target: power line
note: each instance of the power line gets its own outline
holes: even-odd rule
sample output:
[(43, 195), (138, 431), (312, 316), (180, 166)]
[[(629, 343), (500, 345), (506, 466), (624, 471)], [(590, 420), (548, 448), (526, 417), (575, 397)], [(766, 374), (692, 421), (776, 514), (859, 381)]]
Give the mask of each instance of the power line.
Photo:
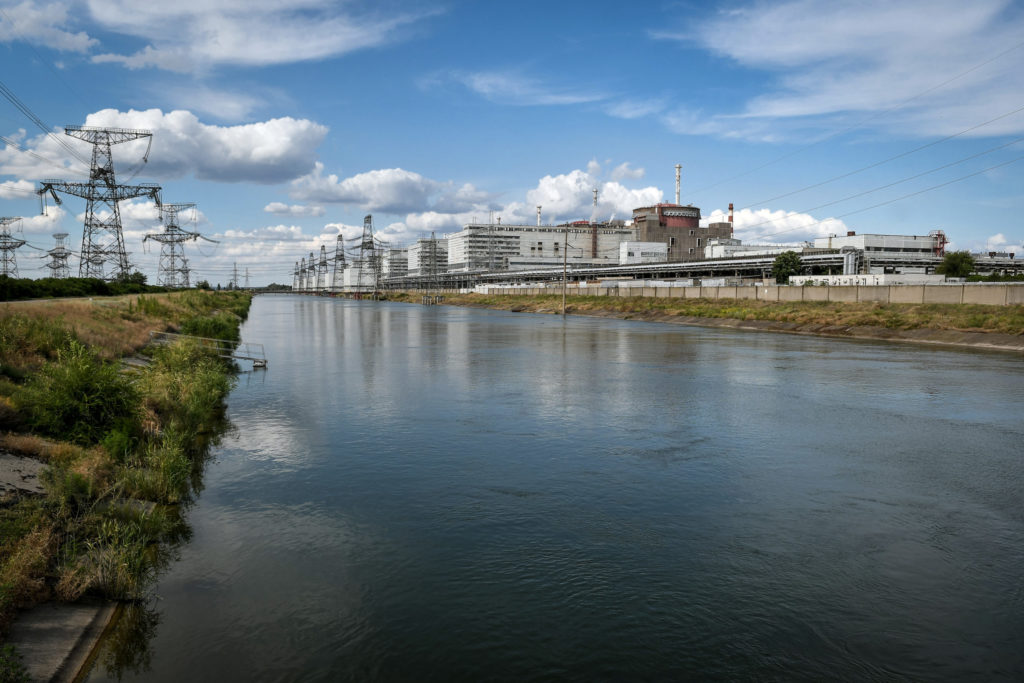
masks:
[(76, 159), (87, 166), (90, 166), (90, 161), (82, 156), (68, 143), (53, 133), (51, 129), (25, 104), (16, 95), (7, 85), (0, 81), (0, 93), (30, 120), (45, 134), (63, 148)]

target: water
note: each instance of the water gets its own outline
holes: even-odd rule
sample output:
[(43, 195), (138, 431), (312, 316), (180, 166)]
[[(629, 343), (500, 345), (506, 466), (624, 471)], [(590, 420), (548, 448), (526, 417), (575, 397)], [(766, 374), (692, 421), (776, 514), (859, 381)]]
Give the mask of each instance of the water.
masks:
[(911, 679), (1024, 679), (1024, 364), (1020, 356), (619, 321), (287, 296), (256, 297), (243, 337), (266, 344), (269, 370), (243, 374), (228, 403), (234, 430), (217, 449), (198, 501), (188, 514), (194, 533), (158, 586), (137, 640), (120, 658), (128, 667), (96, 670), (91, 680), (436, 680)]

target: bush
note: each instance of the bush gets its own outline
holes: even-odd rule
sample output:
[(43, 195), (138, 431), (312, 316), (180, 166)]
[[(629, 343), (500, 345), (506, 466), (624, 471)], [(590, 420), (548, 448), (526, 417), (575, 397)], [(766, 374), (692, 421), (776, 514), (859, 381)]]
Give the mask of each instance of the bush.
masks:
[(16, 403), (27, 415), (29, 425), (40, 433), (84, 445), (95, 444), (114, 428), (132, 430), (138, 424), (137, 393), (131, 383), (111, 364), (104, 364), (80, 342), (72, 341), (67, 349), (58, 352), (57, 360), (46, 364), (38, 374), (34, 376), (16, 396)]

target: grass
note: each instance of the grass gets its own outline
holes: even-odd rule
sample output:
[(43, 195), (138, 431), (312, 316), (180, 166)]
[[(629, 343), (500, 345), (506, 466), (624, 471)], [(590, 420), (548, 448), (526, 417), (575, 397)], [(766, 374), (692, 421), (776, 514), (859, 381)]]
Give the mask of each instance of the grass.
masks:
[[(733, 299), (695, 299), (639, 297), (567, 296), (567, 312), (583, 314), (606, 314), (652, 319), (664, 316), (746, 320), (761, 320), (791, 323), (802, 326), (876, 327), (898, 330), (948, 330), (994, 332), (1017, 335), (1024, 334), (1024, 306), (996, 306), (945, 304), (902, 304), (811, 302), (773, 302)], [(446, 296), (444, 303), (530, 312), (560, 313), (561, 309), (561, 295), (557, 294), (539, 296), (460, 294)], [(415, 302), (416, 294), (398, 293), (388, 295), (391, 300)]]
[[(223, 420), (223, 400), (234, 384), (232, 366), (192, 341), (182, 341), (170, 346), (144, 349), (150, 330), (204, 329), (221, 338), (236, 339), (250, 299), (239, 293), (177, 292), (92, 301), (11, 304), (0, 308), (0, 429), (0, 449), (37, 458), (48, 464), (41, 477), (46, 493), (42, 496), (12, 494), (0, 499), (0, 637), (17, 609), (52, 596), (70, 601), (88, 593), (122, 601), (142, 599), (168, 555), (162, 544), (188, 536), (179, 505), (195, 495), (204, 458), (203, 444)], [(124, 374), (112, 359), (141, 349), (152, 357), (151, 365), (136, 373)]]

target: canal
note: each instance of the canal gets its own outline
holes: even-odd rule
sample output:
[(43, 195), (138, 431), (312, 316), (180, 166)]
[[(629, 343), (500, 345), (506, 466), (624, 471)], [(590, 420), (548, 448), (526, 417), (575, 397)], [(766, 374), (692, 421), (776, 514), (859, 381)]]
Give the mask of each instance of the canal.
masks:
[(232, 429), (213, 450), (197, 501), (186, 513), (193, 532), (156, 585), (154, 600), (132, 612), (104, 647), (90, 680), (351, 681), (785, 679), (1023, 679), (1024, 667), (1024, 359), (1014, 355), (612, 320), (293, 296), (257, 296), (242, 336), (266, 345), (269, 369), (242, 373), (228, 403)]

